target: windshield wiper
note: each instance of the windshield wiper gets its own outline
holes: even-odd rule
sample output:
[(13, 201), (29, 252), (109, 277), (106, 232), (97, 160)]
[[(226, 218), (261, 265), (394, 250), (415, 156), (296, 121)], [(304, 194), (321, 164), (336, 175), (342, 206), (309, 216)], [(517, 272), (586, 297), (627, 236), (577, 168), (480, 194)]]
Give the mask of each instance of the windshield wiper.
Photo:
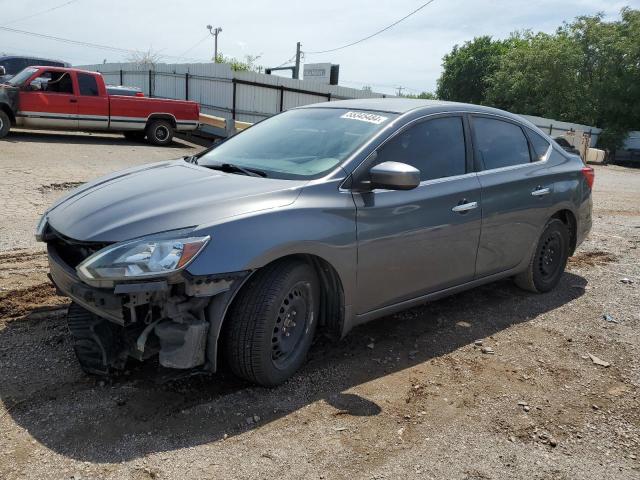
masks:
[(188, 156), (184, 156), (183, 159), (185, 162), (193, 164), (198, 164), (198, 156), (196, 155), (192, 155)]
[(259, 177), (267, 177), (267, 174), (265, 172), (258, 169), (242, 167), (241, 166), (229, 163), (221, 163), (223, 164), (206, 165), (206, 167), (216, 170), (223, 171), (229, 173), (241, 173), (248, 176)]

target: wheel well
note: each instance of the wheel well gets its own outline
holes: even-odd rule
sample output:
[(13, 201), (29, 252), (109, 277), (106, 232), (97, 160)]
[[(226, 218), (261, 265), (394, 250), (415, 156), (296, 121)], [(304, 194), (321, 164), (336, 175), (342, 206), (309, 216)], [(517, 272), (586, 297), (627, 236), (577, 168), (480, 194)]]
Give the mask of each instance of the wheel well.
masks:
[(557, 212), (551, 218), (556, 218), (562, 221), (568, 227), (570, 235), (570, 255), (572, 255), (576, 249), (577, 229), (577, 224), (576, 219), (574, 215), (570, 210), (565, 209)]
[[(339, 339), (341, 335), (344, 319), (344, 292), (341, 280), (335, 268), (328, 262), (322, 258), (311, 254), (295, 254), (279, 258), (263, 266), (264, 267), (287, 260), (296, 259), (309, 264), (314, 268), (320, 284), (320, 293), (319, 326), (323, 332), (334, 338)], [(239, 291), (235, 292), (234, 297), (231, 303), (233, 303), (242, 289), (247, 287), (250, 281), (246, 281)], [(226, 311), (230, 310), (231, 305), (229, 305)], [(225, 317), (222, 328), (224, 328)]]
[(1, 106), (0, 104), (0, 110), (4, 111), (6, 113), (10, 120), (12, 125), (14, 125), (16, 121), (14, 113), (8, 105), (6, 105), (2, 104)]
[(171, 115), (167, 114), (154, 114), (150, 116), (149, 116), (147, 120), (146, 127), (147, 127), (155, 120), (165, 120), (169, 122), (175, 130), (177, 126), (175, 118)]

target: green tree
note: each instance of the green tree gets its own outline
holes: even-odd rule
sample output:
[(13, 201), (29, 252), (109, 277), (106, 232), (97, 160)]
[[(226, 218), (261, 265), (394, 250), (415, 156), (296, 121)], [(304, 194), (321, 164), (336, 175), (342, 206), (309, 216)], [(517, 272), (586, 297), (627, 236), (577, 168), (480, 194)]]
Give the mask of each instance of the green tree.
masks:
[(418, 94), (405, 94), (399, 95), (404, 98), (421, 99), (428, 99), (433, 100), (437, 99), (437, 97), (434, 93), (425, 91), (422, 92)]
[(257, 62), (261, 57), (260, 55), (245, 55), (244, 60), (241, 60), (234, 57), (227, 57), (220, 53), (219, 53), (216, 59), (216, 63), (224, 63), (230, 65), (233, 71), (262, 73), (264, 69), (263, 66), (258, 65)]
[(529, 31), (512, 36), (518, 40), (501, 56), (498, 67), (487, 79), (486, 95), (482, 102), (486, 104), (523, 114), (535, 115), (560, 119), (570, 119), (575, 122), (584, 122), (588, 119), (584, 106), (586, 87), (580, 74), (580, 69), (583, 59), (582, 53), (576, 42), (567, 34), (550, 35), (542, 33), (534, 34)]
[(466, 42), (461, 46), (455, 45), (450, 53), (445, 55), (443, 59), (443, 72), (437, 83), (436, 97), (445, 100), (479, 104), (484, 103), (489, 78), (499, 67), (501, 57), (513, 42), (513, 38), (505, 41), (494, 40), (489, 36), (482, 36)]
[(605, 21), (602, 15), (582, 16), (562, 25), (554, 34), (525, 32), (513, 33), (509, 39), (502, 41), (484, 37), (476, 38), (460, 47), (456, 46), (443, 59), (443, 72), (438, 82), (438, 98), (490, 105), (519, 113), (543, 116), (565, 121), (582, 123), (606, 129), (601, 143), (613, 150), (621, 145), (628, 130), (640, 130), (640, 30), (640, 10), (624, 8), (616, 21)]

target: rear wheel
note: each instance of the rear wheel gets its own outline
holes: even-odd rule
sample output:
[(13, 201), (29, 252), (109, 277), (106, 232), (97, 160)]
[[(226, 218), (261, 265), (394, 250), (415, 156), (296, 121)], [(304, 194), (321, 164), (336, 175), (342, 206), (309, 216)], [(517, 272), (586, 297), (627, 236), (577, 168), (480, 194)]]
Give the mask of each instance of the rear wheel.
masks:
[(145, 131), (147, 138), (153, 145), (165, 146), (171, 144), (174, 134), (174, 129), (170, 121), (158, 119), (160, 120), (154, 120), (150, 122)]
[(514, 279), (516, 284), (523, 289), (540, 293), (548, 292), (557, 286), (565, 269), (570, 250), (570, 234), (567, 226), (560, 219), (551, 219), (547, 224), (539, 240), (532, 258), (526, 271), (519, 274)]
[(0, 138), (4, 138), (9, 132), (10, 131), (11, 123), (10, 119), (6, 112), (0, 110)]
[(234, 301), (227, 318), (223, 338), (223, 351), (226, 362), (235, 375), (264, 386), (273, 386), (283, 383), (302, 365), (310, 347), (316, 327), (319, 301), (319, 289), (318, 282), (314, 269), (308, 264), (298, 261), (284, 261), (267, 267), (263, 270), (256, 273)]

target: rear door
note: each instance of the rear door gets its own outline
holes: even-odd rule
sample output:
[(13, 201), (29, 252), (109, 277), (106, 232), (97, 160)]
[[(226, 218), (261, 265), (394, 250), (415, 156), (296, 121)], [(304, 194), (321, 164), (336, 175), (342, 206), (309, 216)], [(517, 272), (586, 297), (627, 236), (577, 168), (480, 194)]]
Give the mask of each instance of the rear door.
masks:
[[(19, 109), (18, 116), (22, 118), (23, 127), (77, 130), (78, 127), (77, 109), (77, 100), (74, 83), (71, 73), (67, 71), (48, 70), (43, 69), (33, 76), (21, 89), (19, 95)], [(31, 83), (37, 80), (37, 86), (33, 87)]]
[(475, 274), (478, 278), (508, 270), (527, 260), (548, 217), (552, 199), (553, 181), (546, 164), (550, 146), (545, 150), (542, 145), (537, 148), (544, 153), (536, 153), (525, 129), (517, 123), (502, 117), (478, 115), (472, 115), (471, 119), (479, 180), (482, 188), (482, 229)]
[(109, 125), (109, 100), (106, 92), (102, 91), (95, 75), (89, 73), (77, 72), (78, 94), (78, 116), (79, 128), (82, 130), (107, 130)]
[(468, 130), (461, 114), (427, 118), (401, 131), (379, 148), (366, 168), (385, 161), (395, 161), (409, 164), (421, 170), (421, 184), (411, 191), (378, 190), (353, 194), (357, 209), (358, 260), (357, 287), (357, 313), (361, 314), (472, 280), (474, 276), (477, 250), (481, 227), (480, 187), (476, 173), (472, 172), (471, 153)]

